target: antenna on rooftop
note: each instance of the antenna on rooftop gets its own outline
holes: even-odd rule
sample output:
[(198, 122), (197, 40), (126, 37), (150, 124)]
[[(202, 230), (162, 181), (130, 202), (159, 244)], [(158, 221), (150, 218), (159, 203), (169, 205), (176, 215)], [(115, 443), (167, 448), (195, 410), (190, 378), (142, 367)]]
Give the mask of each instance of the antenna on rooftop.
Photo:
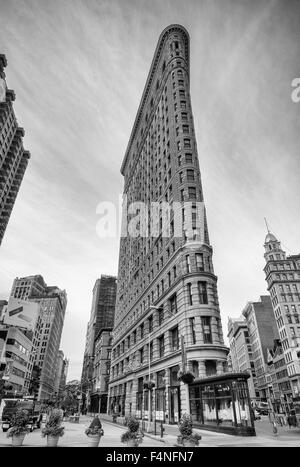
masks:
[(266, 218), (264, 217), (265, 222), (267, 229), (268, 233), (270, 233), (270, 231), (268, 223)]

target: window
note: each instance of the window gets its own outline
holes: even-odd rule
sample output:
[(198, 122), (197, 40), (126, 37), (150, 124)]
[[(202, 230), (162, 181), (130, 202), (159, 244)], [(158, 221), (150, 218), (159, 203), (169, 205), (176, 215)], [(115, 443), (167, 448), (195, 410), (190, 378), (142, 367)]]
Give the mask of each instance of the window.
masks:
[(188, 294), (188, 301), (189, 305), (193, 305), (192, 289), (192, 284), (190, 283), (187, 284)]
[(164, 315), (163, 307), (160, 307), (158, 310), (158, 321), (160, 327), (162, 323), (163, 323)]
[(196, 187), (188, 187), (188, 193), (189, 199), (196, 199)]
[(183, 127), (182, 125), (183, 133), (189, 133), (189, 126), (187, 125), (183, 125)]
[(144, 336), (144, 324), (141, 324), (140, 327), (140, 332), (141, 340)]
[(200, 304), (208, 304), (207, 287), (207, 283), (205, 282), (198, 282), (199, 300)]
[(182, 111), (181, 116), (182, 121), (188, 121), (188, 116), (187, 112), (183, 112)]
[(144, 359), (144, 349), (143, 348), (139, 350), (140, 356), (140, 363), (143, 363)]
[(190, 256), (188, 255), (186, 255), (186, 267), (187, 273), (191, 272), (190, 269)]
[(191, 332), (191, 336), (192, 344), (195, 344), (196, 342), (195, 324), (195, 318), (193, 317), (189, 319)]
[(178, 326), (170, 331), (171, 337), (171, 347), (172, 351), (178, 350), (179, 348), (179, 343)]
[(202, 327), (204, 338), (204, 343), (212, 343), (211, 323), (211, 318), (209, 317), (202, 317), (201, 319), (202, 323)]
[(149, 332), (150, 334), (153, 330), (153, 318), (151, 315), (148, 320), (148, 324)]
[(190, 139), (186, 138), (184, 140), (184, 148), (191, 148), (191, 143)]
[(168, 285), (170, 288), (171, 284), (171, 274), (172, 273), (168, 272)]
[(195, 257), (196, 259), (196, 267), (197, 271), (204, 271), (204, 263), (203, 254), (201, 253), (196, 253)]
[(188, 153), (187, 153), (185, 155), (185, 160), (187, 164), (190, 163), (194, 162), (193, 161), (193, 159), (192, 154)]
[(164, 356), (165, 349), (164, 344), (164, 336), (160, 336), (162, 337), (158, 338), (158, 344), (159, 352), (159, 356), (162, 357)]
[(177, 307), (177, 296), (175, 293), (169, 300), (170, 307), (170, 311), (172, 314), (176, 314), (178, 310)]
[(187, 170), (187, 180), (190, 181), (194, 181), (195, 179), (194, 170)]

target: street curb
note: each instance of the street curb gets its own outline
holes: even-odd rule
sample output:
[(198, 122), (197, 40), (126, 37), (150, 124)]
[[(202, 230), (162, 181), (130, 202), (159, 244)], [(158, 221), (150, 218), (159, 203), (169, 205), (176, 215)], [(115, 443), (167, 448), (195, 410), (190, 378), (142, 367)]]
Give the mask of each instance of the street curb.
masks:
[[(161, 442), (170, 446), (175, 446), (167, 441), (166, 439), (158, 438), (154, 436), (147, 434), (149, 433), (144, 433), (144, 437), (145, 436), (151, 439)], [(104, 419), (103, 418), (103, 423), (105, 422), (113, 426), (116, 426), (120, 428), (126, 429), (126, 427), (125, 426), (120, 424), (116, 422), (117, 423)]]

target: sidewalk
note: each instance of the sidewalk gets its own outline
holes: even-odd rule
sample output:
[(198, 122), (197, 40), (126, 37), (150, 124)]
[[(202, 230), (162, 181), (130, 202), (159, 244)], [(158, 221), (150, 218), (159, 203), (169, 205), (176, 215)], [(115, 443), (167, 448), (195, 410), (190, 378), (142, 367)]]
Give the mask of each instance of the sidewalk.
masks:
[[(200, 434), (202, 438), (198, 447), (283, 447), (291, 447), (300, 446), (300, 428), (290, 429), (287, 427), (278, 427), (278, 434), (274, 435), (272, 427), (267, 419), (255, 422), (256, 436), (247, 437), (230, 435), (222, 433), (196, 429), (193, 430)], [(165, 446), (173, 447), (178, 446), (177, 441), (177, 437), (179, 434), (178, 426), (164, 424), (164, 434), (162, 439), (159, 434), (157, 435), (145, 432), (145, 436), (157, 441), (163, 442)], [(123, 424), (115, 423), (112, 422), (112, 417), (105, 414), (101, 414), (101, 419), (106, 422), (116, 426), (116, 425), (123, 426)]]

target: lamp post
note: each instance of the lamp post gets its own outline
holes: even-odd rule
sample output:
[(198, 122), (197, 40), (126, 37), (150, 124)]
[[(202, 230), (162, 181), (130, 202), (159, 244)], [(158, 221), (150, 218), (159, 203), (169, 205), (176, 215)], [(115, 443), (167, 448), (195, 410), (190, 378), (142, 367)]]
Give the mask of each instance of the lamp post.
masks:
[[(149, 385), (148, 392), (148, 417), (147, 432), (149, 432), (151, 428), (151, 390)], [(149, 383), (150, 385), (151, 377), (151, 354), (150, 347), (151, 337), (152, 333), (149, 331), (148, 351), (148, 369), (149, 379)], [(153, 305), (148, 308), (157, 310), (161, 309), (161, 307), (157, 307)]]

